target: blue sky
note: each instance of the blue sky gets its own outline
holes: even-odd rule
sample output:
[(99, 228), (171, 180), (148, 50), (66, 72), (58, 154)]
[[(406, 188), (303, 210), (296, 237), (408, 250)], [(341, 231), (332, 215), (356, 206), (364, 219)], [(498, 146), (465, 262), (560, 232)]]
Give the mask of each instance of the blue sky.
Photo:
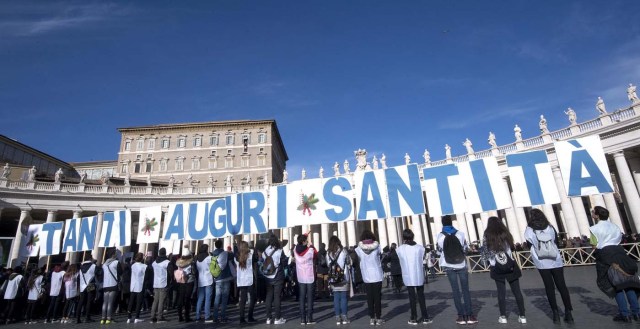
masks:
[(610, 112), (629, 105), (625, 91), (628, 83), (640, 84), (640, 1), (200, 1), (133, 1), (129, 2), (51, 1), (3, 1), (0, 7), (0, 133), (67, 161), (116, 160), (120, 139), (116, 128), (151, 124), (246, 119), (276, 119), (290, 158), (288, 163), (289, 179), (299, 179), (302, 167), (314, 178), (322, 165), (329, 174), (333, 163), (348, 159), (354, 168), (353, 150), (366, 148), (370, 156), (386, 154), (388, 165), (403, 165), (405, 151), (418, 163), (427, 147), (433, 161), (444, 158), (444, 144), (451, 144), (453, 156), (465, 154), (462, 142), (469, 137), (476, 151), (488, 148), (487, 135), (493, 130), (500, 146), (513, 142), (513, 125), (521, 126), (524, 139), (537, 135), (539, 115), (544, 114), (552, 132), (569, 124), (563, 111), (572, 106), (580, 122), (596, 117), (595, 102), (602, 95)]

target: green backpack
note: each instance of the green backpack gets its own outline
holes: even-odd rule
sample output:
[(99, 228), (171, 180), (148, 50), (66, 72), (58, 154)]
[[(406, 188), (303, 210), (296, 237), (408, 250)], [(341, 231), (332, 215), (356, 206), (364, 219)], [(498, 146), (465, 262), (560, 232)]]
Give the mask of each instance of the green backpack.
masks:
[(212, 256), (211, 258), (211, 262), (209, 266), (210, 273), (211, 273), (214, 278), (215, 278), (219, 277), (222, 271), (222, 270), (218, 262), (218, 256)]

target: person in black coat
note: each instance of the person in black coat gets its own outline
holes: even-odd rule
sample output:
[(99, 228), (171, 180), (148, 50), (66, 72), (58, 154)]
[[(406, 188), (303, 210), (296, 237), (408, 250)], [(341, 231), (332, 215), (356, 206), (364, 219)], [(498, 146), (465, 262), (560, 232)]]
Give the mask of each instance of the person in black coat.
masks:
[(402, 277), (402, 273), (399, 258), (396, 251), (397, 245), (393, 242), (387, 256), (387, 261), (389, 265), (389, 271), (392, 278), (393, 284), (394, 292), (400, 293), (403, 285)]

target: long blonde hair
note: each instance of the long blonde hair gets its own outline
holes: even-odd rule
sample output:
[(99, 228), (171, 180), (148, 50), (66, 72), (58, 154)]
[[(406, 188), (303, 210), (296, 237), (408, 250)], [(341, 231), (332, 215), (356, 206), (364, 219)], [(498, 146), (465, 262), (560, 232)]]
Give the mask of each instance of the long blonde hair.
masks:
[(251, 261), (247, 258), (249, 258), (250, 251), (248, 243), (245, 241), (240, 241), (238, 244), (238, 262), (241, 269), (246, 269), (247, 267), (247, 261)]

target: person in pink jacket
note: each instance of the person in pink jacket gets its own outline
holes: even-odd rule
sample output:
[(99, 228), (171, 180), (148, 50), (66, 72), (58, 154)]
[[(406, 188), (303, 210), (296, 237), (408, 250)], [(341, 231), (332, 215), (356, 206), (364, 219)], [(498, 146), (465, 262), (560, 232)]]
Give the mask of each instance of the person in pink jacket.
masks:
[(302, 325), (308, 325), (315, 324), (313, 317), (314, 284), (316, 276), (314, 264), (315, 262), (317, 251), (313, 246), (307, 234), (298, 236), (297, 241), (298, 243), (295, 248), (294, 253), (296, 265), (296, 273), (299, 285), (299, 308)]

